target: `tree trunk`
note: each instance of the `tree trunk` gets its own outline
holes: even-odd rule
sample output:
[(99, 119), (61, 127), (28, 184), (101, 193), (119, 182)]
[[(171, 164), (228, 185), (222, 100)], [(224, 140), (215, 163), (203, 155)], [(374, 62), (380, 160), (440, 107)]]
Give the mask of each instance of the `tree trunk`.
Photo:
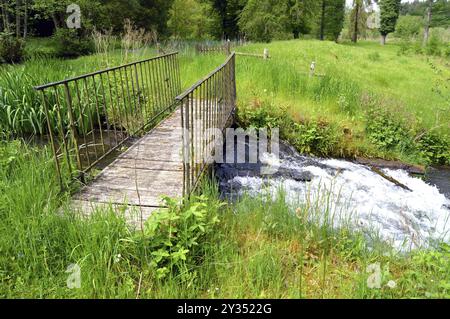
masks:
[(7, 33), (8, 32), (10, 31), (9, 18), (7, 6), (5, 0), (1, 0), (2, 13), (4, 29)]
[(59, 30), (60, 27), (59, 22), (57, 18), (54, 13), (53, 13), (51, 17), (54, 24), (56, 30)]
[(359, 30), (359, 25), (358, 27), (359, 22), (359, 18), (360, 4), (356, 2), (355, 13), (354, 30), (352, 36), (352, 42), (357, 43)]
[(386, 41), (387, 35), (381, 35), (381, 45), (385, 45), (386, 43)]
[(23, 34), (23, 38), (26, 39), (28, 34), (28, 0), (25, 0), (24, 3), (24, 21)]
[(326, 0), (322, 0), (321, 17), (320, 35), (320, 40), (324, 40), (325, 22), (325, 14), (326, 4)]
[(21, 2), (20, 0), (16, 0), (15, 10), (16, 12), (16, 37), (19, 38), (21, 34), (21, 7)]
[(427, 13), (426, 22), (424, 30), (424, 36), (423, 45), (426, 46), (428, 42), (429, 38), (431, 22), (432, 18), (432, 12), (433, 0), (429, 0), (428, 4)]

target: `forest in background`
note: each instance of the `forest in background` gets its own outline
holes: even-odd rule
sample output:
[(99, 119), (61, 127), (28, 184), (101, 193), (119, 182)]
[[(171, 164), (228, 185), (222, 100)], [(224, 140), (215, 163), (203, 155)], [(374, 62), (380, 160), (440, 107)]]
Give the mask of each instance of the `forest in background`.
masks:
[[(133, 21), (138, 28), (156, 32), (163, 39), (173, 38), (180, 39), (235, 39), (244, 37), (253, 41), (267, 41), (293, 38), (308, 35), (322, 39), (327, 38), (336, 40), (341, 36), (348, 36), (353, 39), (366, 35), (367, 31), (383, 28), (376, 23), (370, 23), (371, 19), (377, 20), (374, 2), (381, 6), (381, 25), (384, 17), (387, 24), (392, 24), (398, 15), (419, 17), (423, 26), (427, 26), (427, 11), (432, 5), (432, 16), (430, 27), (449, 27), (450, 0), (431, 0), (400, 4), (400, 0), (354, 0), (352, 7), (346, 7), (345, 0), (181, 0), (79, 0), (75, 2), (81, 9), (82, 33), (90, 33), (94, 28), (98, 30), (110, 30), (116, 34), (123, 31), (123, 22), (127, 19)], [(64, 27), (68, 15), (67, 8), (74, 0), (1, 0), (0, 32), (12, 33), (25, 38), (30, 35), (40, 37), (53, 35), (56, 30)]]

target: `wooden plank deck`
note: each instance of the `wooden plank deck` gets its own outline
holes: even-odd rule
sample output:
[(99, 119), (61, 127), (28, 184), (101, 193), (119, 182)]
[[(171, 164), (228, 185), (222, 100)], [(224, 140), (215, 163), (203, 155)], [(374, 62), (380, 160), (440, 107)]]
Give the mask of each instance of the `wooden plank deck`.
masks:
[(100, 173), (93, 182), (83, 188), (73, 199), (73, 207), (87, 215), (98, 209), (111, 206), (117, 210), (121, 210), (125, 215), (128, 221), (134, 224), (139, 224), (147, 219), (151, 213), (164, 207), (162, 196), (169, 196), (175, 198), (181, 198), (183, 194), (183, 172), (182, 149), (181, 113), (179, 109), (151, 131), (139, 140)]

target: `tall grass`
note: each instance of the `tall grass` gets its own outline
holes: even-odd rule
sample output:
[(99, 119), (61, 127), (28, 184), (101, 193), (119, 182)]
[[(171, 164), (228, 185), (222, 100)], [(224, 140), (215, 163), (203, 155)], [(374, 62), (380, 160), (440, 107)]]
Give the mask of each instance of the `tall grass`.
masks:
[[(49, 152), (28, 147), (22, 144), (2, 143), (0, 147), (0, 253), (0, 296), (14, 298), (267, 298), (346, 298), (449, 297), (450, 291), (448, 287), (450, 248), (444, 244), (437, 251), (418, 251), (408, 255), (395, 255), (385, 248), (368, 248), (364, 236), (345, 227), (336, 230), (327, 223), (318, 223), (306, 217), (323, 211), (323, 205), (301, 205), (294, 211), (286, 204), (282, 194), (275, 199), (244, 197), (235, 204), (221, 204), (215, 182), (203, 182), (201, 197), (195, 197), (183, 208), (172, 202), (168, 211), (154, 214), (142, 232), (126, 224), (124, 216), (105, 209), (85, 219), (74, 213), (67, 204), (67, 198), (58, 194), (58, 184), (54, 174)], [(367, 265), (381, 264), (382, 281), (380, 290), (367, 287)], [(79, 264), (81, 273), (81, 288), (69, 289), (66, 282), (70, 273), (66, 272), (70, 264)], [(398, 285), (392, 289), (386, 285), (391, 279)]]
[[(393, 43), (383, 47), (373, 42), (362, 42), (357, 45), (337, 44), (329, 42), (302, 40), (247, 45), (235, 49), (242, 52), (261, 52), (267, 47), (272, 58), (266, 61), (251, 57), (239, 56), (237, 62), (238, 101), (240, 109), (256, 108), (266, 105), (287, 113), (298, 122), (315, 121), (322, 125), (329, 125), (337, 128), (336, 133), (341, 142), (335, 154), (376, 156), (414, 161), (422, 164), (426, 162), (420, 155), (407, 154), (401, 150), (383, 150), (376, 147), (367, 136), (368, 101), (376, 100), (387, 112), (404, 114), (411, 123), (411, 140), (421, 135), (424, 130), (446, 139), (450, 132), (450, 106), (445, 84), (450, 74), (445, 64), (449, 62), (444, 58), (425, 57), (421, 55), (397, 56), (399, 45)], [(3, 130), (17, 133), (42, 133), (45, 125), (40, 98), (33, 90), (31, 86), (62, 79), (122, 63), (124, 55), (120, 50), (67, 61), (52, 59), (35, 59), (18, 66), (0, 67), (0, 126)], [(223, 62), (224, 55), (196, 55), (189, 44), (180, 57), (183, 88), (188, 87)], [(140, 50), (127, 59), (135, 60), (154, 55), (155, 50)], [(316, 62), (317, 77), (309, 77), (309, 67), (312, 61)]]

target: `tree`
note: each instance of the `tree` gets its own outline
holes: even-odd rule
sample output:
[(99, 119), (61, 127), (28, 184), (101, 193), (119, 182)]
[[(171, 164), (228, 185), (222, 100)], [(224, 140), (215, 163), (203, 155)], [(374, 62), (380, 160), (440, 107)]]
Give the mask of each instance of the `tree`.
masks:
[(211, 38), (213, 26), (218, 24), (218, 18), (209, 3), (203, 3), (196, 0), (175, 0), (172, 5), (171, 9), (169, 11), (169, 17), (168, 26), (173, 37), (179, 39), (198, 39)]
[(365, 30), (367, 19), (367, 14), (365, 10), (365, 4), (364, 0), (353, 0), (353, 7), (350, 13), (350, 28), (349, 30), (352, 42), (356, 43), (358, 40), (358, 36)]
[(16, 0), (15, 6), (16, 24), (16, 36), (18, 39), (21, 35), (21, 2), (20, 0)]
[[(446, 28), (450, 27), (450, 19), (447, 17), (450, 17), (450, 0), (435, 0), (432, 7), (432, 19), (430, 25), (431, 28), (437, 27), (441, 27)], [(401, 15), (407, 15), (416, 16), (422, 18), (426, 15), (429, 4), (428, 0), (426, 1), (420, 1), (416, 0), (412, 2), (406, 2), (402, 3), (401, 8)]]
[(28, 21), (29, 17), (28, 12), (28, 0), (24, 0), (24, 17), (23, 36), (24, 39), (27, 38), (28, 32)]
[(342, 30), (344, 24), (345, 18), (345, 0), (319, 0), (319, 12), (317, 15), (319, 19), (318, 26), (319, 24), (319, 40), (331, 39), (337, 41)]
[(424, 46), (427, 45), (429, 39), (430, 29), (431, 25), (433, 8), (434, 0), (428, 0), (427, 3), (426, 14), (424, 32), (424, 38), (423, 42)]
[(10, 8), (7, 0), (0, 0), (2, 16), (3, 25), (3, 29), (5, 32), (9, 32), (10, 31), (10, 27), (9, 12)]
[(287, 1), (267, 0), (249, 0), (242, 12), (239, 20), (238, 25), (245, 34), (251, 39), (255, 41), (268, 42), (276, 38), (283, 38), (287, 37), (289, 26), (289, 21)]
[(385, 46), (387, 35), (395, 31), (396, 24), (399, 17), (400, 11), (401, 0), (380, 0), (380, 19), (381, 25), (380, 23), (381, 44)]
[(407, 15), (405, 16), (400, 16), (397, 23), (395, 34), (399, 37), (403, 39), (409, 39), (418, 36), (421, 30), (423, 23), (423, 22), (421, 18), (416, 16)]
[(345, 0), (334, 0), (326, 5), (325, 13), (324, 32), (325, 36), (337, 42), (342, 31), (344, 23), (345, 17)]
[(288, 12), (287, 14), (289, 18), (288, 28), (293, 35), (295, 39), (299, 38), (300, 34), (305, 34), (310, 33), (313, 26), (314, 19), (317, 13), (317, 0), (288, 0), (288, 6), (287, 4)]
[(248, 0), (209, 0), (219, 17), (220, 23), (220, 28), (217, 28), (216, 37), (221, 38), (229, 39), (238, 38), (240, 34), (240, 31), (238, 23), (240, 15), (242, 11), (247, 4)]
[(324, 41), (325, 31), (325, 17), (327, 2), (326, 0), (321, 0), (321, 11), (320, 28), (320, 40)]

